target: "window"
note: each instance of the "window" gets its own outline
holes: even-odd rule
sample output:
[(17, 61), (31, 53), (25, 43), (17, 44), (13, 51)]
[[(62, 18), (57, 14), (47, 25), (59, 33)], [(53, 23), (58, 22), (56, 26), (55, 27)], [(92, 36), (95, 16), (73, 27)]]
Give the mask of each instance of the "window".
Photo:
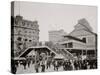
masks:
[(20, 37), (18, 37), (17, 40), (20, 41), (23, 39)]
[(86, 38), (81, 39), (84, 40), (82, 41), (86, 43)]
[(35, 29), (33, 32), (34, 33), (36, 33)]
[(24, 32), (27, 33), (27, 31)]
[(72, 48), (73, 46), (72, 42), (68, 43), (68, 48)]
[(30, 43), (32, 40), (29, 40)]
[(25, 22), (24, 23), (27, 27), (27, 22)]
[(27, 39), (24, 40), (27, 41)]
[(19, 30), (18, 32), (19, 36), (21, 34), (21, 30)]
[(39, 41), (39, 36), (37, 38)]
[(15, 19), (15, 24), (18, 25), (18, 21), (19, 20)]
[(25, 26), (25, 22), (22, 22), (22, 25)]
[(28, 32), (31, 33), (31, 31)]
[(31, 26), (32, 28), (33, 24), (31, 24)]
[(65, 46), (63, 47), (67, 48), (67, 43), (62, 45)]
[(29, 23), (27, 23), (27, 26), (29, 26)]
[(86, 50), (83, 50), (83, 55), (86, 55)]
[(34, 31), (33, 32), (34, 34)]

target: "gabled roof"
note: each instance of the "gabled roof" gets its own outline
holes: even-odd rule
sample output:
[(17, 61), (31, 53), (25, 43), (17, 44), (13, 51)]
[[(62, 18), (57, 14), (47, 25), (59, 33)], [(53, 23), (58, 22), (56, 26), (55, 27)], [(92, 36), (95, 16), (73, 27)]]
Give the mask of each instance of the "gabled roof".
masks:
[(78, 24), (79, 24), (85, 27), (88, 31), (92, 31), (93, 30), (88, 21), (84, 18), (83, 18), (79, 20), (78, 19)]
[[(80, 33), (77, 33), (78, 32), (82, 33), (80, 32), (81, 30), (84, 31), (83, 34), (85, 31), (85, 35), (87, 33), (88, 34), (92, 34), (96, 35), (97, 34), (93, 32), (92, 29), (92, 28), (88, 22), (85, 18), (81, 18), (83, 19), (78, 20), (78, 24), (76, 25), (75, 26), (73, 31), (68, 34), (72, 36), (74, 36), (73, 33), (76, 34), (76, 36)], [(78, 28), (78, 29), (77, 30), (77, 28)], [(71, 35), (71, 34), (72, 34), (73, 35)], [(76, 32), (76, 33), (75, 33), (75, 32)]]
[(67, 37), (67, 38), (75, 40), (80, 42), (85, 43), (84, 41), (78, 38), (73, 36), (68, 35), (63, 37)]

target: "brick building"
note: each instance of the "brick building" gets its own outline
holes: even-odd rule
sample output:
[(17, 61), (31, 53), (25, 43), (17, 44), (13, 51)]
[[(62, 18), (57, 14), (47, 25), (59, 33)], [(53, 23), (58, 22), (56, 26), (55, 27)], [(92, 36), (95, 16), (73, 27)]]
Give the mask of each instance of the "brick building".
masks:
[(14, 25), (12, 25), (14, 30), (13, 31), (12, 36), (13, 34), (13, 38), (12, 38), (14, 42), (14, 53), (16, 53), (22, 51), (23, 51), (27, 48), (31, 46), (35, 46), (38, 45), (39, 41), (39, 28), (38, 21), (33, 21), (25, 20), (22, 16), (16, 15), (18, 16), (14, 17)]

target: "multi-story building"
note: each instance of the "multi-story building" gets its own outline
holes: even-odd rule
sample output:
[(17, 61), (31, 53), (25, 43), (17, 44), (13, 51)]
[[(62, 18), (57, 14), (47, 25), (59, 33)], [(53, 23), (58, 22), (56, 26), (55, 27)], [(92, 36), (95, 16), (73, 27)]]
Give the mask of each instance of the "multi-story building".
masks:
[(96, 54), (97, 50), (97, 34), (92, 31), (92, 29), (89, 24), (87, 20), (83, 18), (84, 19), (80, 19), (76, 25), (75, 24), (74, 30), (67, 35), (65, 36), (64, 37), (65, 41), (64, 39), (62, 42), (59, 43), (65, 47), (64, 49), (66, 49), (66, 50), (71, 52), (72, 53), (76, 55), (90, 55), (88, 56), (98, 55)]
[(67, 34), (67, 33), (63, 31), (65, 30), (60, 29), (62, 30), (60, 30), (56, 31), (58, 30), (53, 31), (49, 31), (49, 41), (54, 42), (52, 43), (57, 43), (58, 42), (64, 38), (63, 36)]
[(14, 31), (13, 29), (14, 32), (12, 33), (13, 37), (14, 41), (13, 39), (14, 43), (14, 49), (15, 53), (18, 52), (22, 51), (31, 46), (36, 46), (39, 42), (39, 28), (38, 21), (32, 21), (26, 20), (21, 16), (18, 16), (14, 17), (14, 23), (13, 27)]

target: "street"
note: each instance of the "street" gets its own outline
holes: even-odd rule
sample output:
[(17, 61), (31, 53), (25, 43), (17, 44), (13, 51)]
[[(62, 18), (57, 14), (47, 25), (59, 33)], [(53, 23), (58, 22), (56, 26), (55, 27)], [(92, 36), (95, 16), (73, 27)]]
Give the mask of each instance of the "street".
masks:
[[(34, 64), (30, 64), (30, 66), (29, 68), (27, 64), (26, 69), (24, 69), (23, 65), (19, 65), (17, 69), (17, 72), (15, 73), (19, 74), (23, 73), (21, 74), (26, 73), (35, 73)], [(55, 71), (53, 65), (51, 65), (51, 67), (47, 69), (45, 69), (45, 72), (51, 72), (56, 71), (56, 69)], [(61, 67), (63, 66), (59, 67), (58, 71), (63, 71), (63, 67)], [(41, 71), (41, 66), (39, 69), (39, 74)]]

